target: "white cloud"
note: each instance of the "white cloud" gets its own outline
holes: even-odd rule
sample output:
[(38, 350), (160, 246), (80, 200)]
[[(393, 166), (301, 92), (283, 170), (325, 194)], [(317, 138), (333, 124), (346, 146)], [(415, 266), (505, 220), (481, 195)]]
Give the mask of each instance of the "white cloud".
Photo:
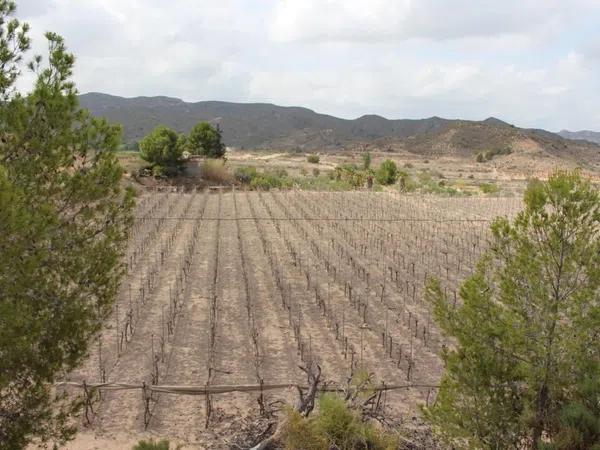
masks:
[(398, 61), (394, 64), (375, 65), (368, 71), (345, 73), (342, 77), (334, 70), (282, 73), (278, 71), (256, 73), (251, 80), (249, 94), (252, 100), (266, 99), (291, 104), (311, 105), (318, 110), (327, 111), (350, 118), (367, 113), (378, 113), (394, 118), (418, 118), (434, 115), (470, 119), (482, 119), (493, 115), (523, 126), (538, 127), (543, 125), (552, 129), (558, 129), (564, 126), (576, 127), (582, 113), (594, 117), (595, 111), (590, 105), (582, 110), (578, 108), (574, 116), (566, 109), (571, 107), (574, 99), (586, 96), (587, 81), (579, 86), (574, 84), (573, 73), (560, 69), (565, 60), (556, 60), (549, 68), (524, 70), (511, 65), (500, 67), (488, 67), (478, 64), (428, 64), (418, 61)]
[(273, 39), (285, 42), (327, 40), (367, 42), (419, 38), (438, 40), (477, 37), (490, 37), (508, 35), (528, 35), (550, 27), (557, 29), (572, 20), (580, 11), (578, 4), (589, 6), (587, 0), (575, 0), (568, 2), (560, 0), (479, 0), (475, 2), (468, 0), (372, 0), (367, 3), (361, 0), (280, 0), (274, 10), (270, 32)]
[(600, 3), (596, 0), (477, 0), (371, 0), (367, 2), (355, 0), (170, 0), (19, 0), (21, 16), (31, 24), (35, 53), (45, 53), (44, 30), (60, 32), (77, 58), (75, 78), (80, 91), (100, 91), (118, 95), (171, 95), (191, 101), (206, 100), (253, 101), (305, 106), (349, 118), (372, 112), (390, 117), (423, 117), (435, 115), (478, 119), (493, 115), (526, 126), (584, 128), (600, 129), (598, 115), (600, 35), (596, 25), (600, 16)]

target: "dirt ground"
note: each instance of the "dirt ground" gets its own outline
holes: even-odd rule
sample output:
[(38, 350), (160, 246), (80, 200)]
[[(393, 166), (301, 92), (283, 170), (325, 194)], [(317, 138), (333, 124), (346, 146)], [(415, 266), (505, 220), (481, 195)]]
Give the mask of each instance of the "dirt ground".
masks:
[[(388, 416), (409, 421), (418, 415), (419, 406), (435, 399), (435, 386), (443, 369), (438, 354), (444, 341), (431, 320), (429, 309), (422, 299), (424, 279), (432, 274), (440, 279), (450, 299), (455, 298), (458, 284), (466, 277), (487, 244), (489, 221), (499, 215), (512, 215), (522, 206), (518, 197), (458, 198), (406, 195), (395, 192), (247, 192), (224, 190), (180, 193), (148, 192), (139, 201), (134, 229), (127, 250), (128, 273), (111, 316), (83, 366), (69, 376), (69, 381), (139, 383), (150, 385), (176, 385), (305, 384), (305, 376), (297, 366), (318, 363), (328, 384), (343, 384), (350, 374), (362, 369), (371, 373), (378, 384), (420, 386), (389, 391), (385, 397), (385, 411)], [(103, 391), (100, 398), (95, 398), (87, 420), (82, 415), (78, 437), (66, 449), (126, 449), (143, 437), (167, 438), (188, 448), (233, 449), (232, 438), (243, 426), (258, 415), (260, 399), (272, 413), (297, 399), (295, 389), (248, 393), (236, 392), (210, 396), (210, 416), (204, 396), (152, 394), (147, 409), (140, 390)], [(282, 155), (273, 157), (284, 163)]]

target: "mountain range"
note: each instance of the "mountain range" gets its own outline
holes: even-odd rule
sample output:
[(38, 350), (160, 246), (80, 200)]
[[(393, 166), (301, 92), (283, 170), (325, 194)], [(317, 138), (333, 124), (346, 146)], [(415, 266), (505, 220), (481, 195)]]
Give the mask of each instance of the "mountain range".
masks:
[(457, 120), (434, 117), (422, 119), (389, 119), (376, 115), (367, 115), (351, 120), (318, 113), (303, 107), (286, 107), (262, 103), (236, 103), (216, 101), (186, 102), (180, 99), (162, 96), (126, 98), (99, 93), (87, 93), (79, 97), (80, 105), (95, 115), (105, 117), (110, 121), (122, 124), (124, 141), (128, 142), (139, 140), (159, 124), (167, 125), (179, 132), (187, 132), (199, 121), (208, 121), (221, 127), (226, 146), (242, 149), (269, 149), (311, 151), (321, 151), (347, 149), (370, 149), (406, 151), (430, 156), (451, 155), (470, 157), (480, 152), (522, 148), (539, 150), (554, 156), (569, 156), (582, 163), (597, 162), (600, 157), (600, 144), (586, 140), (600, 135), (553, 133), (545, 130), (520, 128), (493, 117), (480, 121)]
[(587, 130), (575, 131), (561, 130), (558, 134), (562, 137), (567, 139), (580, 140), (584, 140), (595, 143), (600, 144), (600, 132), (598, 132)]

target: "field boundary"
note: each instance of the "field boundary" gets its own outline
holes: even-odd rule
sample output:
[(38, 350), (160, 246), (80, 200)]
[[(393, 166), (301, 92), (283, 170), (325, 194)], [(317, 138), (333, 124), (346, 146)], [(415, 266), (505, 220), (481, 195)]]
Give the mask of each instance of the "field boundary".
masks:
[(133, 219), (142, 221), (149, 220), (185, 220), (196, 221), (200, 220), (205, 221), (232, 221), (236, 222), (241, 221), (284, 221), (288, 222), (301, 221), (326, 221), (333, 222), (337, 221), (346, 222), (414, 222), (437, 223), (468, 223), (477, 222), (490, 223), (495, 221), (495, 219), (482, 219), (478, 218), (460, 219), (432, 219), (410, 218), (396, 218), (392, 219), (361, 217), (357, 218), (331, 217), (296, 217), (288, 218), (266, 217), (234, 217), (230, 218), (208, 217), (189, 217), (187, 216), (175, 217), (140, 216)]
[[(310, 387), (292, 383), (270, 384), (217, 385), (154, 385), (143, 383), (109, 382), (103, 383), (94, 383), (62, 381), (54, 384), (56, 388), (65, 387), (88, 389), (109, 390), (113, 391), (120, 390), (135, 390), (139, 389), (153, 392), (184, 395), (195, 395), (220, 394), (238, 392), (250, 392), (296, 388), (304, 391)], [(364, 391), (374, 391), (374, 392), (416, 388), (422, 389), (426, 388), (431, 389), (437, 389), (440, 385), (424, 384), (414, 384), (388, 385), (384, 383), (380, 385), (358, 390)], [(345, 389), (338, 387), (329, 387), (326, 385), (318, 389), (321, 392), (344, 392)]]

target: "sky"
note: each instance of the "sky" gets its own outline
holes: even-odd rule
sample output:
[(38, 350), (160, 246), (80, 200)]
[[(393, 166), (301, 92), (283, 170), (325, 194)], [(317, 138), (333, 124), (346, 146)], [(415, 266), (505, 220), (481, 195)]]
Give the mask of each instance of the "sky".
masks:
[[(74, 79), (80, 92), (102, 92), (126, 97), (164, 95), (191, 101), (216, 100), (239, 102), (265, 102), (288, 106), (302, 106), (339, 117), (355, 118), (365, 114), (377, 114), (389, 118), (421, 118), (434, 116), (479, 120), (494, 116), (523, 127), (537, 127), (553, 130), (600, 129), (600, 0), (160, 0), (17, 0), (17, 17), (31, 24), (32, 53), (46, 55), (45, 31), (60, 33), (76, 57)], [(25, 75), (23, 87), (33, 77)]]

